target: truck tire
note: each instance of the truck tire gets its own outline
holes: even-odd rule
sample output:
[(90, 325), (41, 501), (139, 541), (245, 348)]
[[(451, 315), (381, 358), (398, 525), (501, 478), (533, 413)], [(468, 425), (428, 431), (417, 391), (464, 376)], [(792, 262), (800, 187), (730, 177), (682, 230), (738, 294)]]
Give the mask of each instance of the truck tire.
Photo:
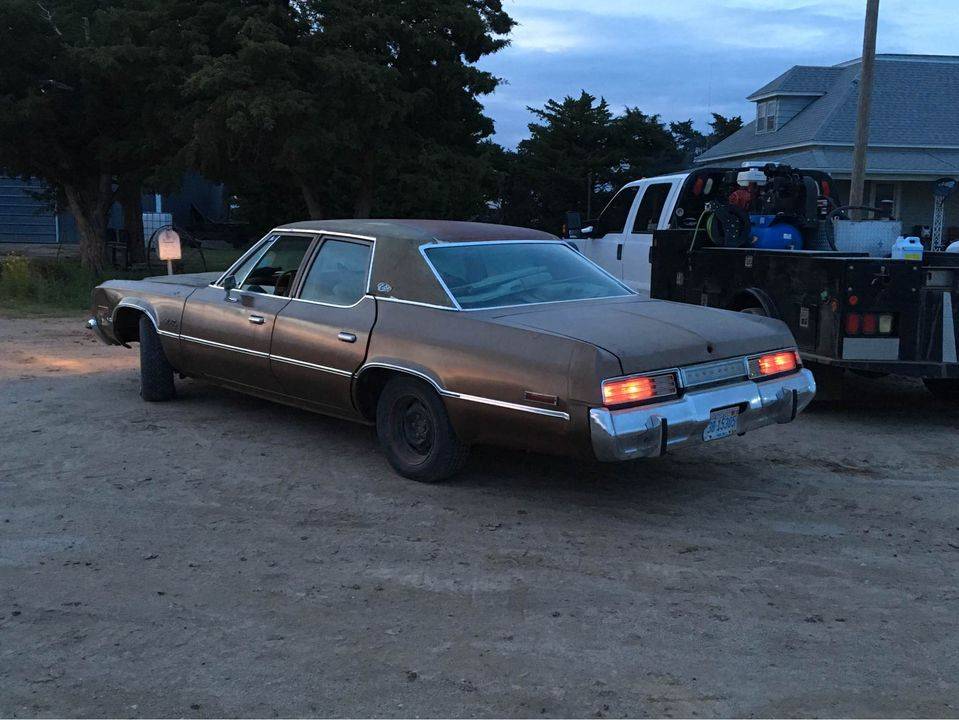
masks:
[(939, 400), (952, 404), (959, 404), (959, 379), (926, 378), (922, 379), (928, 391)]
[(141, 386), (141, 398), (148, 402), (159, 402), (171, 400), (175, 397), (174, 370), (165, 356), (159, 336), (153, 324), (145, 315), (141, 315), (139, 322), (140, 368)]
[(403, 477), (421, 482), (434, 483), (447, 479), (464, 465), (470, 449), (457, 438), (442, 400), (432, 387), (422, 381), (404, 376), (396, 376), (387, 383), (377, 402), (376, 417), (377, 436), (391, 466)]

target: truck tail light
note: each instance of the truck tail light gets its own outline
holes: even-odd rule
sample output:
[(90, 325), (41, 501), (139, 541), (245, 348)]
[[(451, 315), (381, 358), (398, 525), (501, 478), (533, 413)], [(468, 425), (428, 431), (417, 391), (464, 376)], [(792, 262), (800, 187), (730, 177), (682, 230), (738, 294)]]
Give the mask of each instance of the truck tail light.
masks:
[(845, 320), (845, 333), (850, 336), (857, 335), (861, 332), (862, 316), (858, 313), (847, 313)]
[(678, 392), (678, 386), (675, 373), (664, 373), (656, 375), (639, 375), (607, 380), (602, 383), (603, 402), (605, 406), (610, 407), (639, 404), (676, 396)]
[(754, 357), (749, 359), (749, 376), (754, 379), (770, 377), (796, 371), (800, 365), (798, 353), (794, 350), (769, 353)]
[(890, 313), (846, 313), (844, 326), (845, 336), (872, 335), (892, 335), (895, 328), (895, 316)]

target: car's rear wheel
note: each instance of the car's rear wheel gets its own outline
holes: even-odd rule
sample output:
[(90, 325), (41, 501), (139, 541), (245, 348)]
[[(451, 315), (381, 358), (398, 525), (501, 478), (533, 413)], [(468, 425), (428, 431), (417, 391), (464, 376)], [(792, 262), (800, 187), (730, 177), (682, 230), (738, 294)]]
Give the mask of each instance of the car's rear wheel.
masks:
[(923, 381), (928, 391), (939, 400), (953, 404), (959, 403), (959, 379), (928, 378), (924, 378)]
[(174, 370), (167, 359), (162, 347), (159, 336), (153, 324), (145, 315), (141, 315), (139, 322), (140, 365), (141, 387), (141, 396), (143, 400), (150, 402), (168, 401), (175, 397)]
[(467, 459), (469, 448), (457, 438), (441, 398), (428, 384), (412, 378), (399, 376), (390, 380), (381, 393), (377, 404), (376, 417), (377, 435), (391, 466), (403, 477), (423, 482), (438, 482), (446, 479), (462, 467)]

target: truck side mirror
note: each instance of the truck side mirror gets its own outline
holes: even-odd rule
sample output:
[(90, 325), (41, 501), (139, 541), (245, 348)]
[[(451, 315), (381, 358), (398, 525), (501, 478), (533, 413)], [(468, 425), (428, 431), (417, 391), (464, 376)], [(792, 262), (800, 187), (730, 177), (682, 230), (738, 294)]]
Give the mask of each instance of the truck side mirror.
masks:
[(566, 213), (565, 230), (566, 228), (566, 237), (572, 239), (577, 239), (583, 237), (582, 216), (580, 212), (571, 211)]

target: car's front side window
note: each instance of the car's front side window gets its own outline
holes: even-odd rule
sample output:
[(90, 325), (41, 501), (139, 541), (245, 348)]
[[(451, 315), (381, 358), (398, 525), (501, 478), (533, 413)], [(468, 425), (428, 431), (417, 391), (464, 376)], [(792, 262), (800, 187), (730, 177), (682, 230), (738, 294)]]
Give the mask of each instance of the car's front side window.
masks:
[(371, 256), (371, 247), (368, 243), (331, 239), (326, 238), (304, 280), (300, 295), (300, 299), (340, 306), (348, 306), (357, 302), (366, 294)]
[(248, 273), (242, 274), (243, 267), (235, 273), (238, 289), (253, 292), (284, 296), (288, 295), (302, 260), (314, 237), (307, 235), (285, 235), (277, 238), (257, 260)]
[(472, 244), (454, 244), (425, 248), (424, 254), (461, 308), (472, 309), (632, 295), (631, 291), (567, 245), (559, 242), (491, 242)]

